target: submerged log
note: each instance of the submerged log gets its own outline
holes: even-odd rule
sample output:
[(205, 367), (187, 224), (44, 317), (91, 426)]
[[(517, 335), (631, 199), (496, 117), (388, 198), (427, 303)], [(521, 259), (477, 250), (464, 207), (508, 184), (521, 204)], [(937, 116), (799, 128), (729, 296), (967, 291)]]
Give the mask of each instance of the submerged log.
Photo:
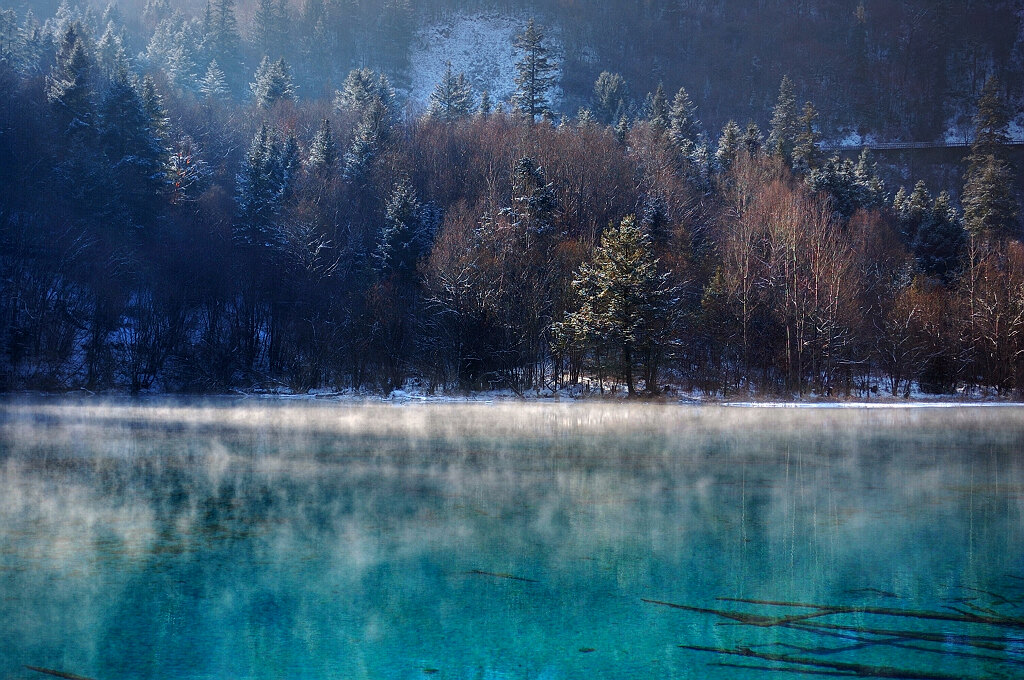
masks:
[(476, 575), (488, 576), (492, 577), (531, 583), (540, 583), (537, 580), (506, 573), (486, 571), (475, 569), (466, 572), (467, 574)]
[(62, 671), (29, 665), (26, 665), (25, 668), (32, 671), (64, 679), (65, 680), (91, 680), (90, 678)]
[(808, 603), (725, 597), (719, 597), (718, 600), (722, 601), (761, 605), (812, 609), (833, 614), (866, 614), (919, 619), (982, 624), (1018, 628), (1024, 628), (1024, 619), (1005, 616), (982, 616), (958, 610), (953, 613), (919, 610), (910, 610), (881, 607), (833, 605), (824, 605)]
[(900, 680), (969, 680), (963, 676), (928, 671), (924, 672), (885, 666), (873, 666), (848, 662), (830, 661), (757, 651), (744, 647), (736, 649), (686, 645), (678, 645), (683, 649), (726, 655), (732, 655), (782, 663), (828, 669), (859, 677), (870, 677)]

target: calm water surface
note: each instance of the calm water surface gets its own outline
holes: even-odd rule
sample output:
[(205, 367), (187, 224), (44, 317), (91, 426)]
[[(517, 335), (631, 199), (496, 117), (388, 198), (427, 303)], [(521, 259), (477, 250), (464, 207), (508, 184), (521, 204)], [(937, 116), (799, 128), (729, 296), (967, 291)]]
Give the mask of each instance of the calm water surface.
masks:
[(1024, 410), (1013, 408), (809, 410), (613, 405), (462, 404), (362, 406), (248, 400), (202, 404), (162, 401), (110, 404), (68, 401), (0, 402), (0, 678), (46, 678), (30, 665), (106, 680), (145, 678), (801, 678), (822, 673), (842, 677), (1024, 678)]

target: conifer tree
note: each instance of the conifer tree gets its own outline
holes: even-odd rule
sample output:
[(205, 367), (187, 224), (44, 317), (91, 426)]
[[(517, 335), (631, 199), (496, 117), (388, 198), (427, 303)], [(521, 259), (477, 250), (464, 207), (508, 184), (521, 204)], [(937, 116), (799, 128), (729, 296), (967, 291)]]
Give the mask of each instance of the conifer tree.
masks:
[(818, 113), (812, 103), (808, 101), (805, 104), (799, 120), (799, 132), (795, 139), (792, 155), (793, 170), (799, 174), (806, 174), (818, 166), (818, 145), (820, 141), (820, 135), (815, 128), (815, 122), (818, 117)]
[(209, 102), (214, 102), (219, 101), (228, 96), (229, 92), (224, 73), (219, 67), (215, 58), (211, 62), (205, 74), (199, 84), (199, 93)]
[(900, 234), (905, 243), (910, 244), (916, 239), (918, 230), (930, 212), (932, 203), (931, 196), (924, 181), (920, 180), (916, 184), (912, 192), (908, 195), (902, 186), (894, 198), (894, 209)]
[(264, 109), (269, 109), (280, 101), (295, 101), (295, 92), (290, 67), (283, 57), (276, 61), (272, 62), (265, 56), (256, 72), (254, 80), (249, 86), (257, 106)]
[(1019, 208), (1014, 191), (1013, 169), (1006, 156), (1006, 145), (1009, 139), (1008, 130), (1009, 114), (1000, 94), (998, 81), (993, 75), (986, 82), (978, 102), (978, 110), (974, 119), (975, 133), (961, 200), (964, 211), (964, 225), (972, 235), (999, 238), (1015, 237), (1021, 232), (1017, 223)]
[(751, 156), (755, 156), (760, 153), (764, 143), (764, 138), (758, 125), (754, 121), (749, 121), (743, 135), (742, 143), (745, 149)]
[(363, 114), (370, 109), (374, 102), (379, 102), (387, 112), (391, 107), (394, 99), (394, 92), (386, 75), (378, 74), (369, 68), (352, 69), (345, 80), (342, 89), (336, 92), (334, 102), (335, 108), (339, 111), (350, 111)]
[(719, 166), (723, 171), (728, 172), (734, 162), (741, 147), (741, 131), (735, 120), (729, 120), (724, 127), (718, 143), (716, 154), (716, 160)]
[(546, 179), (544, 171), (531, 157), (523, 157), (516, 163), (512, 173), (512, 208), (503, 212), (511, 218), (513, 225), (539, 235), (551, 233), (554, 225), (554, 218), (557, 207), (557, 200), (553, 187)]
[(492, 108), (491, 99), (488, 90), (483, 90), (481, 94), (480, 100), (477, 112), (481, 117), (486, 117), (491, 114)]
[(364, 185), (369, 181), (372, 164), (389, 136), (390, 126), (387, 111), (379, 98), (374, 98), (356, 129), (352, 143), (343, 160), (344, 167), (343, 175), (346, 180), (357, 185)]
[(952, 281), (959, 269), (959, 262), (966, 239), (966, 234), (947, 192), (943, 191), (935, 200), (929, 212), (924, 218), (916, 234), (912, 247), (919, 268), (928, 275), (937, 277), (947, 284)]
[(424, 252), (427, 245), (427, 239), (423, 229), (422, 210), (414, 189), (408, 178), (403, 176), (397, 181), (387, 202), (385, 210), (385, 224), (379, 236), (376, 258), (380, 269), (387, 272), (397, 273), (402, 280), (409, 282), (413, 280), (417, 262)]
[(668, 130), (670, 123), (670, 115), (669, 106), (664, 89), (663, 84), (659, 83), (658, 87), (653, 95), (649, 95), (649, 99), (647, 107), (647, 119), (653, 128), (660, 132)]
[(255, 12), (253, 16), (252, 41), (259, 54), (268, 55), (286, 48), (288, 19), (286, 6), (281, 2), (273, 0), (258, 0)]
[(669, 116), (670, 123), (669, 128), (669, 135), (670, 139), (677, 149), (684, 155), (689, 155), (695, 149), (701, 130), (701, 123), (696, 114), (697, 108), (691, 99), (685, 88), (681, 87), (674, 97)]
[(629, 98), (628, 87), (625, 80), (620, 74), (603, 71), (595, 81), (593, 93), (593, 112), (598, 120), (605, 125), (610, 124), (616, 120), (625, 112)]
[(515, 64), (517, 75), (514, 79), (516, 90), (513, 100), (516, 109), (531, 125), (540, 117), (551, 112), (550, 94), (555, 84), (557, 76), (557, 65), (551, 58), (550, 51), (546, 44), (543, 30), (531, 17), (524, 32), (515, 37), (514, 46), (522, 55), (521, 59)]
[(310, 172), (329, 179), (333, 176), (338, 156), (337, 146), (333, 136), (330, 120), (325, 118), (321, 124), (310, 146), (307, 164)]
[(241, 70), (241, 61), (239, 49), (240, 39), (234, 6), (235, 0), (208, 0), (204, 19), (205, 43), (210, 58), (217, 61), (221, 69), (225, 71), (228, 82), (236, 82)]
[(242, 244), (258, 251), (277, 248), (282, 242), (278, 221), (282, 206), (282, 197), (284, 185), (280, 146), (268, 125), (264, 122), (254, 137), (243, 162), (241, 170), (236, 179), (237, 188), (236, 199), (238, 207), (239, 219), (234, 232), (235, 239)]
[(55, 63), (46, 81), (46, 92), (47, 98), (69, 130), (79, 130), (92, 127), (94, 121), (93, 87), (94, 67), (81, 36), (81, 26), (71, 22), (61, 36)]
[(555, 327), (555, 334), (566, 344), (580, 344), (601, 348), (603, 353), (617, 355), (629, 395), (636, 393), (634, 370), (637, 363), (642, 361), (647, 391), (657, 391), (657, 356), (662, 347), (669, 327), (668, 320), (672, 299), (672, 290), (667, 282), (667, 275), (659, 272), (650, 237), (638, 226), (633, 216), (627, 216), (618, 227), (610, 227), (602, 234), (601, 241), (592, 258), (580, 266), (571, 285), (579, 303), (578, 309), (566, 315), (565, 320)]
[(453, 73), (450, 60), (446, 65), (445, 74), (430, 95), (426, 116), (448, 123), (452, 123), (467, 117), (472, 113), (472, 88), (462, 73), (457, 76)]
[(788, 76), (784, 76), (781, 82), (777, 102), (773, 112), (767, 144), (769, 153), (782, 157), (788, 164), (791, 160), (792, 154), (800, 128), (794, 89), (794, 85)]

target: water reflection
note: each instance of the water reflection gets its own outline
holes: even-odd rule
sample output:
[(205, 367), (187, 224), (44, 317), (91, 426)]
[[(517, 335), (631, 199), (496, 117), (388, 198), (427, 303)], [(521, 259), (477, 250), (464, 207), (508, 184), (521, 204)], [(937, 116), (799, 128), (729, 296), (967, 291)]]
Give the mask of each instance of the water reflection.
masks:
[[(1018, 409), (805, 411), (605, 405), (498, 405), (352, 406), (242, 402), (195, 404), (161, 401), (148, 404), (10, 403), (0, 407), (0, 677), (27, 677), (26, 663), (101, 678), (455, 677), (460, 678), (681, 677), (763, 677), (764, 668), (830, 670), (773, 660), (774, 655), (980, 678), (1019, 675), (1024, 628), (954, 620), (886, 619), (863, 608), (1024, 616), (1022, 414)], [(775, 618), (809, 613), (806, 608), (720, 601), (723, 597), (861, 608), (789, 625), (760, 626), (712, 613), (726, 611)], [(678, 646), (753, 650), (758, 656), (740, 658)], [(906, 640), (867, 631), (920, 632)], [(653, 604), (644, 599), (684, 605), (693, 611)], [(979, 638), (992, 648), (960, 644)]]

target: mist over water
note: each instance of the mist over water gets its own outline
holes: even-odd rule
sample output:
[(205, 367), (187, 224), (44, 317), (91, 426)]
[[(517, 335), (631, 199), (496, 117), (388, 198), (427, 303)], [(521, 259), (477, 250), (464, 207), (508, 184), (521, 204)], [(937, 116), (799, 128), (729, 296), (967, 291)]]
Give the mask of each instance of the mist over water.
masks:
[(814, 649), (819, 658), (973, 677), (1011, 677), (1022, 670), (1024, 629), (953, 621), (883, 621), (862, 613), (830, 618), (829, 622), (994, 638), (992, 648), (965, 650), (953, 644), (879, 644), (779, 626), (759, 627), (643, 601), (780, 616), (792, 609), (720, 601), (724, 597), (922, 611), (990, 611), (1019, 618), (1024, 597), (1024, 409), (792, 410), (613, 404), (437, 404), (408, 406), (232, 401), (75, 402), (49, 401), (0, 404), (0, 677), (28, 678), (27, 664), (98, 678), (384, 678), (763, 677), (764, 670), (737, 667), (774, 665), (684, 649), (680, 645), (786, 652)]

